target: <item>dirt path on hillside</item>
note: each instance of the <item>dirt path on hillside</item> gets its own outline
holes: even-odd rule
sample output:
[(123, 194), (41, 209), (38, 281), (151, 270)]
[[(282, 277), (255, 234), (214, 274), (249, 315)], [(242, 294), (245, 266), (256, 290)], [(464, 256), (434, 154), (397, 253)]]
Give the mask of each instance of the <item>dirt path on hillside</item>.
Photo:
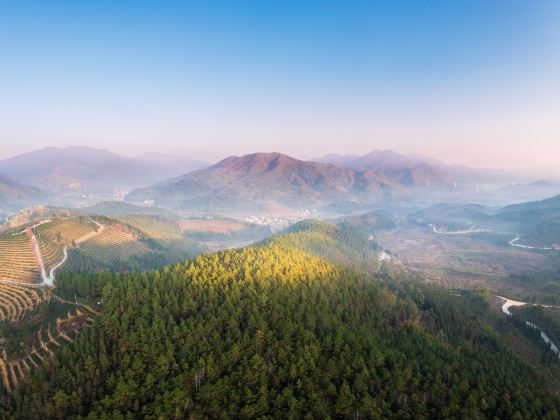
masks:
[[(37, 239), (33, 231), (35, 227), (48, 222), (44, 220), (28, 228), (24, 231), (30, 236), (31, 244), (35, 257), (38, 268), (39, 266), (42, 281), (41, 285), (52, 286), (55, 278), (55, 271), (61, 267), (67, 260), (68, 256), (68, 247), (65, 245), (63, 249), (63, 259), (53, 267), (51, 269), (48, 275), (47, 275)], [(83, 236), (74, 242), (78, 244), (88, 240), (100, 234), (105, 228), (105, 226), (98, 222), (90, 218), (88, 219), (95, 224), (98, 229)]]

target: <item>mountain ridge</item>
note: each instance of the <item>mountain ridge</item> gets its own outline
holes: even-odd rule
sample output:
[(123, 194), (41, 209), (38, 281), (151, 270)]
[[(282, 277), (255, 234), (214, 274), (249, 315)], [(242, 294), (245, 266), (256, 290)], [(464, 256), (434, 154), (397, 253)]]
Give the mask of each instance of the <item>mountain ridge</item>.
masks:
[(0, 172), (0, 206), (12, 210), (16, 209), (20, 207), (37, 203), (41, 199), (45, 198), (45, 194), (38, 188), (17, 183), (13, 179)]
[(57, 192), (95, 188), (112, 189), (116, 187), (139, 187), (178, 175), (182, 172), (178, 169), (147, 160), (125, 157), (104, 149), (71, 146), (66, 148), (48, 147), (22, 154), (6, 159), (0, 160), (0, 170), (18, 182), (32, 185), (42, 189)]
[(344, 199), (353, 203), (370, 202), (388, 195), (398, 195), (404, 193), (404, 188), (397, 183), (381, 174), (377, 174), (371, 171), (345, 169), (332, 164), (302, 161), (280, 153), (255, 153), (242, 156), (230, 156), (206, 169), (192, 172), (149, 187), (133, 191), (126, 198), (135, 201), (153, 200), (156, 202), (172, 202), (179, 203), (186, 197), (182, 204), (188, 207), (204, 201), (210, 194), (232, 204), (243, 202), (259, 207), (271, 208), (278, 204), (282, 207), (291, 206), (326, 206), (334, 203), (338, 199)]
[(407, 187), (428, 186), (432, 184), (443, 186), (454, 186), (458, 183), (465, 184), (471, 184), (509, 180), (514, 175), (509, 175), (506, 171), (474, 168), (460, 165), (450, 165), (434, 159), (419, 155), (401, 154), (391, 150), (374, 150), (362, 156), (350, 155), (329, 154), (313, 160), (321, 162), (334, 163), (346, 168), (357, 169), (366, 169), (380, 172), (397, 180)]

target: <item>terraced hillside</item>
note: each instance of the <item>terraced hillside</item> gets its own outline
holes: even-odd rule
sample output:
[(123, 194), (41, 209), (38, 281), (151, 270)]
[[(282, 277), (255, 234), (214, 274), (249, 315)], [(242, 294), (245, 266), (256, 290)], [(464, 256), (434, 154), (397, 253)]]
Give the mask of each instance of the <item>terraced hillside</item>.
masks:
[(24, 316), (17, 316), (0, 323), (2, 334), (0, 345), (1, 356), (0, 361), (0, 394), (9, 395), (29, 374), (47, 363), (64, 344), (74, 342), (82, 328), (90, 324), (98, 312), (90, 306), (64, 300), (55, 295), (47, 293), (44, 288), (36, 288), (36, 291), (16, 289), (20, 294), (20, 299), (33, 300), (36, 304), (34, 312), (26, 312)]
[(24, 319), (35, 307), (45, 299), (46, 293), (44, 287), (7, 282), (0, 282), (0, 320), (7, 320), (16, 321)]
[(238, 232), (244, 228), (244, 223), (231, 219), (192, 219), (188, 220), (183, 220), (179, 221), (179, 224), (181, 231), (190, 233), (195, 232), (227, 234)]
[[(51, 220), (47, 219), (28, 223), (24, 230), (11, 234), (6, 234), (0, 237), (0, 280), (6, 280), (20, 282), (35, 282), (41, 279), (45, 282), (52, 282), (54, 275), (53, 269), (57, 269), (67, 263), (64, 255), (68, 247), (75, 247), (80, 243), (92, 238), (103, 230), (103, 226), (86, 217), (81, 216), (70, 218), (65, 217)], [(42, 266), (44, 266), (44, 275), (41, 274)]]
[(40, 219), (12, 229), (0, 237), (0, 280), (6, 280), (22, 282), (41, 282), (51, 286), (56, 275), (62, 271), (86, 273), (86, 272), (143, 270), (160, 267), (198, 255), (206, 249), (194, 240), (184, 237), (174, 219), (168, 217), (143, 215), (127, 215), (116, 218), (101, 216), (72, 216), (64, 213), (59, 216), (55, 214), (46, 219)]
[(75, 217), (77, 218), (57, 219), (41, 225), (36, 228), (37, 235), (43, 237), (48, 237), (59, 243), (69, 244), (73, 241), (77, 241), (86, 236), (95, 233), (98, 228), (94, 222), (85, 217)]
[(46, 272), (51, 274), (46, 280), (46, 274), (41, 277), (46, 285), (55, 278), (52, 269), (64, 262), (64, 253), (66, 249), (91, 238), (104, 228), (87, 218), (79, 217), (70, 219), (42, 220), (18, 233), (0, 237), (0, 394), (9, 395), (28, 374), (47, 362), (64, 343), (73, 341), (82, 327), (90, 322), (97, 312), (89, 306), (61, 299), (48, 287), (30, 283), (41, 278), (39, 267), (43, 264)]
[(0, 280), (6, 280), (24, 282), (35, 282), (39, 277), (39, 273), (35, 257), (29, 235), (24, 232), (22, 233), (8, 236), (0, 237)]
[(68, 250), (68, 259), (66, 263), (62, 266), (60, 270), (61, 272), (82, 273), (92, 273), (104, 271), (110, 271), (110, 267), (102, 262), (83, 253), (83, 251), (77, 248)]
[(11, 236), (7, 233), (0, 240), (0, 251), (5, 250), (0, 257), (0, 279), (31, 282), (42, 280), (46, 284), (52, 284), (56, 274), (62, 271), (71, 272), (126, 271), (155, 268), (191, 257), (204, 250), (194, 241), (184, 238), (176, 222), (171, 218), (160, 216), (134, 215), (123, 216), (117, 219), (103, 216), (64, 216), (51, 215), (49, 219), (32, 221), (17, 229), (26, 229)]
[[(84, 327), (90, 325), (98, 313), (93, 307), (76, 301), (74, 295), (65, 296), (68, 300), (63, 299), (56, 294), (57, 289), (42, 285), (30, 284), (42, 279), (44, 285), (51, 285), (60, 271), (72, 272), (125, 271), (138, 266), (160, 266), (172, 259), (176, 261), (184, 256), (180, 244), (183, 239), (177, 225), (168, 219), (131, 216), (122, 221), (101, 217), (102, 224), (87, 217), (63, 217), (39, 220), (20, 227), (21, 232), (0, 237), (0, 399), (8, 398), (19, 385), (34, 372), (39, 372), (41, 367), (48, 364), (58, 351), (75, 340)], [(180, 255), (170, 254), (172, 248)], [(41, 275), (42, 264), (46, 273)]]
[(100, 234), (95, 236), (79, 245), (79, 249), (84, 255), (100, 262), (105, 265), (110, 266), (117, 264), (120, 260), (125, 259), (134, 255), (147, 254), (151, 252), (150, 248), (144, 243), (136, 239), (132, 234), (125, 232), (114, 226), (108, 226)]
[(64, 247), (75, 245), (90, 238), (100, 229), (91, 219), (84, 217), (76, 217), (72, 218), (63, 218), (55, 219), (39, 225), (35, 227), (34, 231), (36, 235), (39, 246), (40, 254), (47, 273), (54, 267), (57, 267), (63, 259)]
[(52, 238), (45, 233), (37, 234), (37, 243), (38, 241), (41, 257), (46, 271), (48, 272), (60, 262), (63, 258), (63, 245), (57, 242)]

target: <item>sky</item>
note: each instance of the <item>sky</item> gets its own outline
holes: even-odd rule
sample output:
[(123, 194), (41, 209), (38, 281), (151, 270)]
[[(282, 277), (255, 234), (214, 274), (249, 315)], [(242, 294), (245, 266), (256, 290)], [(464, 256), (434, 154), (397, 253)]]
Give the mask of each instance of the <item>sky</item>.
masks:
[(492, 168), (560, 167), (560, 1), (546, 0), (316, 1), (102, 1), (0, 1), (0, 158), (48, 146), (84, 145), (108, 149), (130, 156), (155, 151), (214, 161), (226, 156), (262, 151), (276, 151), (307, 159), (330, 153), (363, 154), (378, 148), (407, 153), (419, 153), (453, 163)]

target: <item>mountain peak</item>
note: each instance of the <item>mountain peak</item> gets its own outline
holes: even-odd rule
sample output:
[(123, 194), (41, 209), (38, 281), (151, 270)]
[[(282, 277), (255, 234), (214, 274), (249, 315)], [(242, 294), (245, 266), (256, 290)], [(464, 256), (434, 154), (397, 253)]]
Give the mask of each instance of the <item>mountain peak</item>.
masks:
[(210, 203), (215, 205), (217, 201), (230, 211), (244, 207), (249, 208), (316, 208), (343, 203), (348, 206), (373, 202), (402, 191), (402, 187), (382, 176), (369, 171), (346, 169), (327, 163), (303, 161), (281, 153), (255, 153), (242, 156), (231, 156), (208, 168), (190, 173), (164, 183), (132, 192), (127, 198), (137, 201), (153, 200), (157, 202), (175, 203), (185, 208), (204, 208)]
[(273, 152), (271, 153), (254, 153), (241, 156), (231, 156), (217, 163), (214, 167), (231, 170), (241, 170), (248, 173), (261, 172), (265, 172), (284, 167), (298, 165), (298, 164), (303, 165), (307, 163), (278, 152)]

